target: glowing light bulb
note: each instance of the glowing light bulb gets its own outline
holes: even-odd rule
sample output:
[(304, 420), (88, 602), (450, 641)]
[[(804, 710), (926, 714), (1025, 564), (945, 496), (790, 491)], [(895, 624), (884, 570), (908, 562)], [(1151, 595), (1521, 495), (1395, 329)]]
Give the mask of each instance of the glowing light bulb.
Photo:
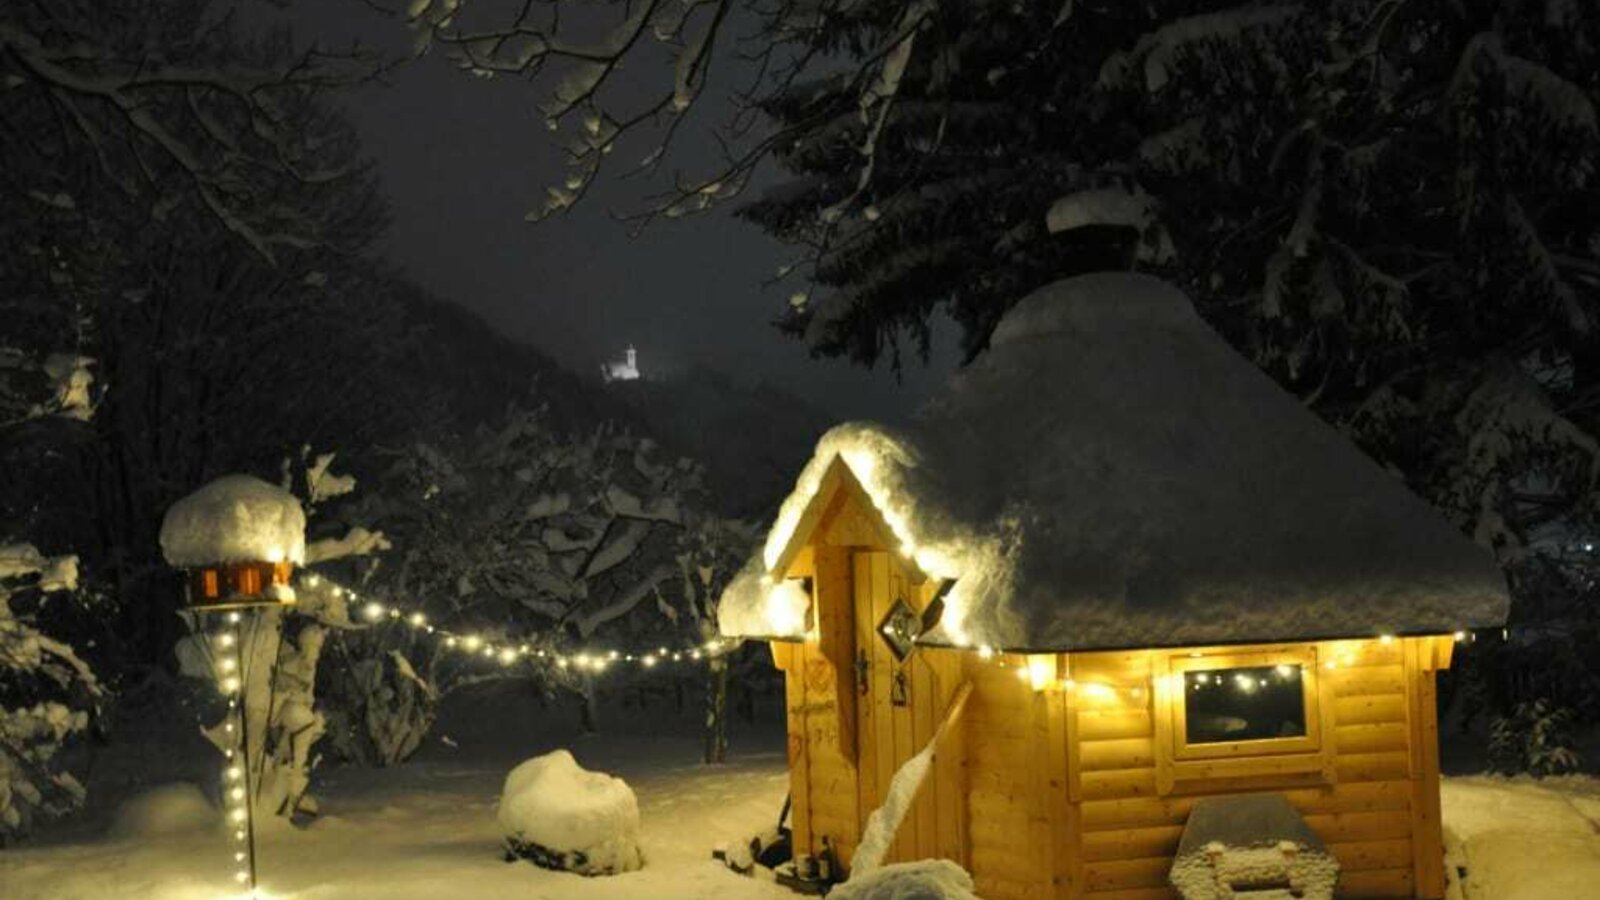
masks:
[(446, 646), (450, 648), (456, 647), (458, 643), (458, 639), (453, 636), (449, 636), (446, 640)]
[(517, 656), (516, 652), (508, 648), (500, 650), (498, 655), (499, 661), (504, 665), (508, 665), (515, 661)]
[(230, 792), (230, 797), (235, 800), (242, 800), (246, 794), (242, 787), (235, 787)]
[(243, 883), (247, 882), (249, 877), (248, 871), (242, 870), (235, 873), (235, 878), (238, 882)]
[(1454, 642), (1464, 642), (1468, 636), (1466, 631), (1456, 631), (1453, 636)]
[(374, 621), (382, 617), (385, 613), (385, 609), (383, 605), (375, 601), (366, 604), (364, 611), (365, 616), (370, 620)]
[(246, 811), (242, 809), (238, 809), (233, 811), (230, 816), (234, 822), (244, 822), (246, 818)]
[(231, 657), (225, 657), (220, 662), (220, 668), (225, 672), (232, 672), (237, 669), (238, 665), (237, 660)]
[(236, 692), (240, 689), (241, 683), (237, 677), (231, 677), (224, 679), (223, 684), (224, 690), (231, 693)]
[(1379, 638), (1381, 644), (1387, 645), (1392, 643), (1394, 639), (1394, 635), (1385, 633), (1380, 635)]
[(230, 632), (224, 632), (219, 635), (218, 640), (219, 645), (224, 648), (229, 648), (235, 645), (237, 640), (234, 634)]
[(655, 666), (657, 662), (657, 658), (654, 654), (644, 656), (641, 662), (647, 668), (651, 668)]
[(236, 624), (243, 620), (240, 612), (230, 612), (227, 617), (227, 621), (230, 623)]
[(462, 642), (466, 649), (470, 651), (476, 651), (482, 646), (483, 642), (479, 636), (475, 635), (470, 635)]

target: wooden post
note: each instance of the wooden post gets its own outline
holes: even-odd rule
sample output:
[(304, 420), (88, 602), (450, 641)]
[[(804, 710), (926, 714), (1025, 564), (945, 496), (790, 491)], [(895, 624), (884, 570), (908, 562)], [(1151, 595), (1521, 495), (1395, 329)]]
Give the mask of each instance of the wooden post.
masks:
[[(1442, 820), (1440, 801), (1439, 742), (1437, 715), (1436, 671), (1432, 668), (1434, 649), (1427, 638), (1407, 639), (1408, 651), (1404, 656), (1408, 686), (1408, 717), (1410, 721), (1411, 757), (1415, 764), (1411, 782), (1412, 846), (1415, 893), (1417, 897), (1432, 900), (1444, 897), (1446, 882), (1443, 853)], [(1422, 664), (1425, 655), (1429, 664)]]

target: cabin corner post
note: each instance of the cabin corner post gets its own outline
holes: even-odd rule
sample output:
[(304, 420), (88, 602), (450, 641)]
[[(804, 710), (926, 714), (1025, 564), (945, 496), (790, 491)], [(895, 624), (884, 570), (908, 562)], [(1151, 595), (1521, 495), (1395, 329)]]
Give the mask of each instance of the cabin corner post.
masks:
[(775, 663), (784, 674), (786, 717), (786, 752), (789, 774), (791, 831), (795, 847), (808, 846), (810, 842), (810, 804), (808, 755), (807, 751), (806, 702), (804, 663), (806, 648), (802, 645), (774, 642), (772, 649)]
[(1437, 711), (1437, 664), (1442, 656), (1435, 648), (1438, 637), (1407, 638), (1405, 657), (1407, 680), (1407, 709), (1412, 750), (1412, 762), (1410, 800), (1412, 827), (1413, 873), (1415, 897), (1425, 900), (1437, 900), (1445, 896), (1446, 884), (1440, 793), (1439, 739)]
[(1044, 797), (1050, 818), (1051, 830), (1048, 855), (1051, 860), (1051, 892), (1047, 895), (1055, 900), (1072, 900), (1082, 896), (1080, 864), (1081, 850), (1079, 836), (1081, 821), (1078, 807), (1069, 796), (1070, 759), (1068, 717), (1073, 712), (1068, 709), (1066, 692), (1059, 688), (1061, 674), (1067, 671), (1068, 661), (1064, 654), (1055, 659), (1056, 675), (1048, 689), (1037, 693), (1046, 706), (1046, 789)]

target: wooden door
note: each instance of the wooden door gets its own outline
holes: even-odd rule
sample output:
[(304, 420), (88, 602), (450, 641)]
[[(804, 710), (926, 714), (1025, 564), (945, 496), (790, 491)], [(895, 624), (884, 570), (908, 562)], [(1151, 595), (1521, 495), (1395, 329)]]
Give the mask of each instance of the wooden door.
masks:
[[(920, 621), (928, 595), (894, 554), (857, 550), (853, 554), (854, 677), (856, 684), (856, 759), (858, 800), (863, 830), (869, 814), (880, 806), (895, 772), (929, 743), (954, 692), (960, 662), (949, 652), (910, 646), (902, 659), (891, 634), (896, 615)], [(960, 772), (960, 748), (942, 754), (897, 833), (886, 862), (943, 856), (965, 862), (965, 799)]]

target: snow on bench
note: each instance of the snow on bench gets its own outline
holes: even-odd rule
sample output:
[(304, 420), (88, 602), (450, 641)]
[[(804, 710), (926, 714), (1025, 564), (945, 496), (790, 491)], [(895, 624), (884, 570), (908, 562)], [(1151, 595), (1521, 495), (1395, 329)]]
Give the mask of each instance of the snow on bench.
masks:
[(1341, 867), (1286, 799), (1275, 793), (1204, 798), (1196, 802), (1189, 817), (1168, 879), (1186, 900), (1229, 900), (1247, 898), (1254, 900), (1332, 900)]

